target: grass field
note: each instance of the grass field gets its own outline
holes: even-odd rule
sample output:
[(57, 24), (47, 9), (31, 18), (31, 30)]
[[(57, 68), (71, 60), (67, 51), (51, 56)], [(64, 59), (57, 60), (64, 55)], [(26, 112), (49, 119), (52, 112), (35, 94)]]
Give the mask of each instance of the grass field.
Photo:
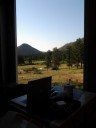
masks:
[(69, 69), (70, 68), (65, 65), (67, 64), (64, 64), (60, 65), (59, 70), (55, 70), (49, 69), (47, 70), (45, 67), (45, 65), (39, 62), (36, 63), (35, 61), (33, 65), (18, 66), (18, 83), (28, 83), (28, 81), (40, 78), (47, 76), (52, 76), (52, 84), (57, 85), (57, 84), (62, 86), (63, 85), (69, 81), (70, 78), (71, 80), (71, 82), (80, 87), (81, 85), (82, 87), (83, 81), (83, 69), (78, 69), (75, 67), (73, 67)]

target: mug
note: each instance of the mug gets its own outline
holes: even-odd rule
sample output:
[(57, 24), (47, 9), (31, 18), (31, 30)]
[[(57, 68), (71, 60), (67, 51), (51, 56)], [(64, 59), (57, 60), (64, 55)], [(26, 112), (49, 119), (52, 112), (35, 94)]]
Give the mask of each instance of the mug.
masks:
[(65, 84), (64, 87), (64, 91), (66, 95), (67, 96), (72, 98), (73, 96), (73, 85), (72, 85), (68, 83), (69, 84)]

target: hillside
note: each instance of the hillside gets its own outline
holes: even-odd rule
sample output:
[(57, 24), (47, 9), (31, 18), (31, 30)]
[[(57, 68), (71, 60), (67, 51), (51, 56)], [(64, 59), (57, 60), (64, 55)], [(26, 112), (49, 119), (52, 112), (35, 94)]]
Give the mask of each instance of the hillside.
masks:
[(85, 37), (76, 39), (76, 41), (68, 43), (67, 43), (58, 49), (61, 51), (65, 51), (68, 46), (71, 46), (75, 44), (76, 42), (79, 43), (81, 42), (84, 43), (84, 38)]
[(70, 42), (72, 43), (68, 43), (58, 49), (61, 51), (65, 51), (68, 45), (69, 47), (71, 45), (75, 42)]
[(37, 54), (42, 54), (42, 52), (38, 50), (35, 48), (34, 48), (31, 46), (25, 43), (23, 43), (23, 44), (17, 47), (17, 55), (24, 56), (29, 56)]

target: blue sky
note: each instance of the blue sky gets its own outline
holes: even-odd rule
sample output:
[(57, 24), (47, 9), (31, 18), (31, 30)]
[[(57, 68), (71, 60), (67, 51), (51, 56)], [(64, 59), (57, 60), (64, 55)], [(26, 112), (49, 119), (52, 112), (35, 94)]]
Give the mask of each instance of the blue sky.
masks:
[(84, 0), (16, 0), (16, 4), (17, 20), (17, 46), (21, 45), (22, 43), (26, 43), (37, 49), (41, 51), (46, 51), (51, 50), (55, 47), (59, 48), (67, 43), (75, 41), (77, 38), (81, 38), (84, 37)]

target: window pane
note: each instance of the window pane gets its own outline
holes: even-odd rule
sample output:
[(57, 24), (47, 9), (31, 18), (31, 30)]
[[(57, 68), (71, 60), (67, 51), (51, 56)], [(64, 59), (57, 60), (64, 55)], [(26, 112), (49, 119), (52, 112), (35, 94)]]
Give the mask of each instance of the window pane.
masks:
[(83, 83), (83, 51), (84, 39), (83, 41), (84, 33), (84, 0), (76, 1), (78, 0), (72, 0), (74, 1), (68, 0), (22, 0), (17, 0), (16, 2), (17, 12), (17, 39), (18, 67), (18, 83), (26, 83), (30, 80), (40, 78), (46, 76), (52, 76), (52, 84), (57, 85), (63, 85), (67, 82), (75, 83), (76, 84), (77, 84), (79, 88)]

